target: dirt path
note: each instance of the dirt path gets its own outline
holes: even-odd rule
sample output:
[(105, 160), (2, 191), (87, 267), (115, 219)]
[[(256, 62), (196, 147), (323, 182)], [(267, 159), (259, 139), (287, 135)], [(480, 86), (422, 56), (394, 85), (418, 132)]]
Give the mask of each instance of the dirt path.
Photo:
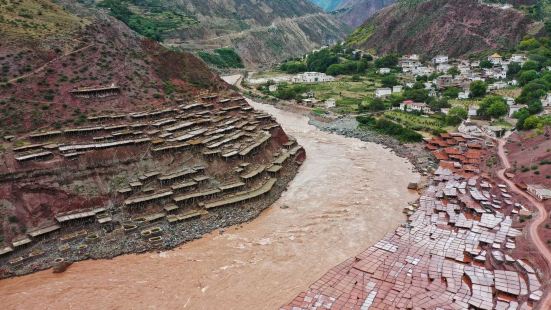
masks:
[(30, 72), (11, 79), (7, 81), (10, 83), (16, 82), (16, 81), (36, 74), (42, 71), (49, 65), (61, 59), (74, 54), (82, 51), (89, 48), (95, 44), (91, 44), (81, 48), (62, 55), (51, 60), (47, 62), (38, 68)]
[[(536, 213), (537, 217), (528, 224), (528, 236), (532, 242), (543, 256), (549, 266), (551, 267), (551, 252), (549, 248), (539, 235), (537, 231), (540, 225), (546, 220), (549, 215), (544, 206), (544, 204), (538, 201), (533, 197), (517, 187), (512, 181), (505, 177), (505, 171), (511, 167), (510, 163), (505, 152), (504, 147), (506, 143), (506, 138), (498, 140), (498, 156), (503, 164), (504, 168), (498, 171), (498, 177), (511, 188), (511, 190), (527, 199), (531, 204), (537, 208), (538, 212)], [(547, 292), (540, 303), (540, 309), (551, 309), (551, 293)], [(549, 281), (545, 279), (544, 284)]]

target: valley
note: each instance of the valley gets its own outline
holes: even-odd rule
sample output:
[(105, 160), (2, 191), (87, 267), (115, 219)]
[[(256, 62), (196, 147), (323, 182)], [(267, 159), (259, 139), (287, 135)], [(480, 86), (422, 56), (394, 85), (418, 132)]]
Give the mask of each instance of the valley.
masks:
[(0, 0), (0, 298), (5, 309), (365, 309), (549, 309), (551, 300), (551, 0), (327, 0), (77, 0)]

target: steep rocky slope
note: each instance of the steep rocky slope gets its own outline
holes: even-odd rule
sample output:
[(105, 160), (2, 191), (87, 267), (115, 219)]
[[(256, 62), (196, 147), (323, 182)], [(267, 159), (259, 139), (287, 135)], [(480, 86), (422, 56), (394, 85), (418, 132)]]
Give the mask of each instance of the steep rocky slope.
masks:
[[(272, 0), (264, 1), (242, 0), (231, 1), (215, 0), (191, 0), (149, 1), (126, 0), (121, 2), (126, 8), (121, 8), (112, 1), (100, 2), (101, 6), (111, 8), (111, 13), (133, 27), (171, 46), (181, 47), (191, 50), (205, 50), (229, 46), (236, 48), (248, 67), (276, 63), (289, 57), (300, 56), (312, 48), (341, 41), (347, 33), (348, 27), (307, 0)], [(144, 21), (144, 16), (155, 16)], [(142, 27), (145, 23), (153, 27)], [(185, 15), (187, 22), (182, 21)], [(158, 24), (163, 24), (162, 29)]]
[[(0, 277), (26, 273), (51, 266), (55, 258), (62, 257), (72, 260), (106, 257), (154, 248), (169, 248), (220, 227), (240, 223), (256, 216), (279, 196), (295, 173), (304, 153), (271, 117), (254, 110), (199, 59), (191, 53), (170, 50), (156, 42), (138, 35), (121, 22), (106, 13), (70, 0), (7, 0), (0, 2), (0, 180)], [(143, 218), (148, 226), (151, 218), (167, 235), (152, 240), (140, 237), (140, 233), (121, 234), (128, 226), (145, 230)], [(211, 209), (203, 208), (198, 202), (211, 203)]]
[(368, 49), (373, 49), (380, 53), (396, 52), (401, 53), (416, 53), (430, 55), (442, 53), (455, 57), (491, 49), (513, 48), (523, 37), (531, 27), (532, 22), (522, 13), (513, 9), (506, 10), (481, 4), (475, 0), (429, 0), (411, 8), (397, 5), (386, 8), (370, 19), (353, 33), (348, 39), (348, 43), (353, 46)]
[[(1, 109), (0, 120), (2, 124), (0, 134), (7, 135), (54, 125), (58, 127), (72, 123), (78, 124), (88, 116), (109, 111), (127, 111), (147, 106), (163, 106), (171, 96), (191, 96), (206, 89), (222, 89), (227, 87), (202, 61), (188, 53), (178, 53), (167, 50), (156, 43), (137, 35), (121, 23), (107, 15), (88, 10), (68, 2), (64, 8), (50, 1), (38, 0), (24, 0), (0, 5), (0, 32), (3, 39), (0, 43), (0, 97)], [(74, 88), (108, 86), (113, 84), (121, 88), (121, 95), (90, 104), (85, 100), (71, 95), (70, 91)]]

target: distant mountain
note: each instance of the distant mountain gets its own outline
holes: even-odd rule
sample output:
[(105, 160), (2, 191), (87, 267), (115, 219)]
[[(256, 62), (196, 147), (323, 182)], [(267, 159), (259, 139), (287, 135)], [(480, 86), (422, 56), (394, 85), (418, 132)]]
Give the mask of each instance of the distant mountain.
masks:
[(329, 12), (333, 11), (339, 7), (342, 3), (346, 1), (347, 0), (311, 0), (311, 1), (319, 6), (326, 11)]
[(361, 25), (369, 18), (382, 9), (390, 5), (394, 4), (397, 0), (343, 0), (339, 6), (339, 15), (344, 22), (350, 26), (355, 28)]
[(231, 1), (219, 0), (105, 0), (97, 2), (90, 0), (79, 0), (91, 5), (95, 4), (110, 10), (111, 14), (118, 18), (138, 32), (171, 46), (194, 50), (210, 50), (223, 47), (234, 47), (248, 67), (275, 64), (287, 58), (299, 56), (317, 47), (342, 41), (346, 36), (350, 29), (335, 17), (326, 13), (319, 7), (307, 0), (268, 0), (264, 1), (248, 0), (235, 0)]
[(396, 2), (396, 0), (310, 0), (328, 12), (331, 12), (338, 17), (338, 19), (350, 26), (355, 28), (363, 24), (367, 19), (380, 10)]
[(365, 49), (372, 49), (380, 53), (396, 52), (401, 54), (416, 53), (430, 56), (442, 53), (455, 57), (487, 50), (513, 48), (537, 24), (520, 11), (513, 9), (504, 9), (482, 4), (475, 0), (429, 0), (414, 6), (408, 6), (394, 5), (381, 11), (370, 19), (354, 32), (347, 40), (349, 45)]

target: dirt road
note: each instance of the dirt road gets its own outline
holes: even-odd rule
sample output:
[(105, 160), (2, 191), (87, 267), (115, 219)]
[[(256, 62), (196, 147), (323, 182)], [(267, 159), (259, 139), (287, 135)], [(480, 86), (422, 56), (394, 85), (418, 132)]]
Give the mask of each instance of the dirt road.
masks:
[[(542, 240), (537, 231), (540, 225), (547, 219), (549, 215), (544, 206), (544, 204), (538, 201), (530, 195), (516, 186), (512, 181), (505, 177), (505, 171), (511, 167), (511, 166), (505, 151), (506, 138), (498, 140), (498, 155), (502, 163), (504, 168), (498, 171), (498, 177), (509, 186), (512, 191), (524, 197), (537, 209), (536, 218), (528, 224), (528, 235), (530, 239), (545, 259), (549, 267), (551, 267), (551, 252), (546, 243)], [(548, 289), (547, 295), (546, 293), (539, 305), (540, 309), (551, 309), (551, 294)], [(543, 283), (549, 282), (544, 279)]]

